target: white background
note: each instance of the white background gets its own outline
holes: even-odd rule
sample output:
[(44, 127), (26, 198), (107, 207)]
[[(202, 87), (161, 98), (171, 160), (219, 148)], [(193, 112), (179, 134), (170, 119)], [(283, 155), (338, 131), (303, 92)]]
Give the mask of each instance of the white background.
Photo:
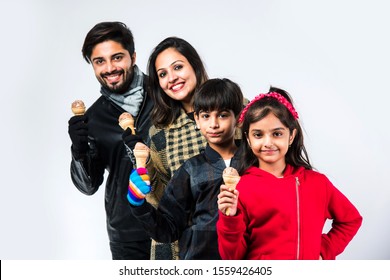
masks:
[(26, 259), (95, 260), (111, 258), (105, 224), (104, 199), (104, 186), (93, 196), (84, 196), (72, 184), (69, 172), (71, 143), (67, 131), (67, 121), (71, 117), (70, 104), (75, 99), (83, 99), (87, 106), (100, 96), (98, 83), (91, 67), (82, 58), (81, 49), (85, 34), (99, 21), (122, 21), (130, 27), (135, 37), (138, 65), (144, 72), (150, 52), (165, 37), (178, 36), (187, 40), (197, 49), (204, 61), (210, 77), (226, 77), (238, 82), (247, 98), (251, 98), (273, 85), (286, 89), (293, 97), (304, 128), (306, 145), (313, 165), (324, 174), (357, 206), (364, 219), (361, 229), (338, 259), (359, 260), (390, 259), (390, 227), (389, 208), (390, 202), (389, 169), (389, 113), (390, 109), (389, 84), (390, 47), (389, 38), (389, 7), (388, 1), (332, 0), (324, 1), (302, 0), (269, 0), (237, 1), (227, 0), (167, 1), (91, 0), (85, 1), (1, 0), (0, 8), (1, 102), (1, 133), (0, 140), (1, 158), (0, 215), (0, 259)]

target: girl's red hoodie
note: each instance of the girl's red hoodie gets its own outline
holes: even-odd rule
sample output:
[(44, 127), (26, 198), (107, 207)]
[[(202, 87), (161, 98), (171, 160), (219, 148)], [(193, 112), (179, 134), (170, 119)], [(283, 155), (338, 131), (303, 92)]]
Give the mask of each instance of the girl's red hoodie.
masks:
[[(354, 206), (328, 179), (325, 175), (312, 170), (307, 170), (302, 167), (297, 168), (287, 165), (283, 178), (278, 178), (267, 172), (255, 167), (249, 168), (242, 176), (237, 186), (239, 193), (238, 210), (236, 216), (226, 216), (220, 211), (217, 227), (219, 251), (222, 259), (256, 259), (283, 260), (298, 259), (319, 259), (321, 254), (322, 259), (335, 259), (345, 248), (357, 232), (362, 222), (362, 217)], [(327, 219), (332, 220), (332, 227), (327, 233), (323, 233), (324, 225)]]

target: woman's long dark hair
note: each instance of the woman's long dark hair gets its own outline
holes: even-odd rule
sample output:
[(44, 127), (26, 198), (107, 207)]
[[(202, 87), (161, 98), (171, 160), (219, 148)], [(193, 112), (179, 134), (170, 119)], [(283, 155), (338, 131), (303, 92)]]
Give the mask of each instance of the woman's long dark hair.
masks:
[[(250, 124), (259, 121), (271, 113), (275, 115), (280, 120), (282, 124), (288, 128), (291, 134), (295, 128), (296, 130), (296, 134), (293, 142), (289, 148), (285, 157), (286, 163), (294, 167), (298, 167), (302, 166), (306, 169), (312, 170), (313, 168), (310, 163), (309, 158), (304, 143), (303, 132), (298, 120), (293, 117), (292, 113), (288, 110), (286, 106), (281, 103), (276, 99), (272, 97), (265, 97), (253, 103), (248, 109), (245, 114), (245, 116), (241, 126), (242, 134), (248, 136)], [(241, 159), (238, 170), (241, 176), (249, 167), (254, 166), (258, 167), (259, 163), (258, 159), (254, 154), (248, 142), (245, 138), (240, 146), (241, 152)], [(275, 87), (271, 87), (268, 93), (276, 92), (283, 96), (292, 104), (292, 100), (288, 92)]]
[(195, 90), (208, 79), (208, 76), (203, 63), (199, 55), (192, 45), (180, 38), (174, 37), (168, 37), (158, 44), (153, 51), (149, 58), (148, 65), (149, 82), (148, 82), (150, 94), (154, 102), (154, 107), (152, 111), (152, 123), (157, 127), (162, 128), (172, 124), (179, 115), (182, 107), (181, 102), (171, 98), (161, 89), (155, 65), (157, 57), (160, 53), (169, 48), (173, 48), (176, 50), (186, 58), (194, 70), (196, 78), (196, 86), (192, 94), (194, 94)]

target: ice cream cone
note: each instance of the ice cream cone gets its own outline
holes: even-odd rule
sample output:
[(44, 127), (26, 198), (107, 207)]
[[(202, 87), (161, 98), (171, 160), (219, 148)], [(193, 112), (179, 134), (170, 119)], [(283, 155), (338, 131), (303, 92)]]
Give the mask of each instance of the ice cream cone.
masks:
[[(228, 167), (224, 169), (222, 177), (223, 177), (224, 184), (230, 189), (228, 190), (232, 192), (235, 190), (236, 186), (240, 179), (240, 177), (236, 169), (232, 167)], [(228, 216), (229, 216), (230, 208), (227, 208), (226, 212), (224, 213)]]
[(144, 144), (140, 142), (137, 142), (134, 148), (133, 152), (136, 160), (136, 164), (137, 168), (144, 167), (145, 169), (146, 165), (146, 162), (149, 156), (149, 148)]
[(130, 128), (132, 132), (132, 134), (135, 134), (134, 125), (134, 121), (133, 116), (129, 113), (125, 112), (120, 115), (118, 120), (119, 124), (123, 130), (127, 130), (125, 129)]
[(83, 101), (81, 100), (76, 100), (72, 103), (71, 108), (74, 115), (83, 115), (85, 112), (85, 106)]

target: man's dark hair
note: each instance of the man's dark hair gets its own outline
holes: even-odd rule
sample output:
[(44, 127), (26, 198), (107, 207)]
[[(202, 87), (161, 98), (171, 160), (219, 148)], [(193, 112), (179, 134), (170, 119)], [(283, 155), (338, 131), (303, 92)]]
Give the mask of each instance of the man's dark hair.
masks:
[(97, 24), (90, 30), (86, 36), (82, 49), (82, 54), (85, 60), (89, 63), (91, 63), (91, 55), (94, 47), (98, 44), (108, 40), (111, 40), (121, 44), (124, 49), (128, 50), (131, 57), (134, 52), (134, 41), (132, 33), (128, 27), (124, 23), (120, 22), (102, 22)]

